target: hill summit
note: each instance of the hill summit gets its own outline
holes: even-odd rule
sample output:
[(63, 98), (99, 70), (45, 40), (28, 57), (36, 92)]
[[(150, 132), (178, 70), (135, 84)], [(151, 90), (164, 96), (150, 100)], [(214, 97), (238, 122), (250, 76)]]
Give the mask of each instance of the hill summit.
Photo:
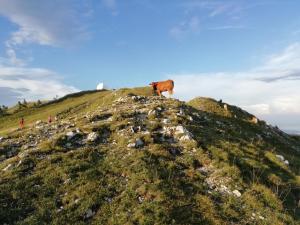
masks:
[[(170, 98), (152, 96), (150, 87), (111, 91), (95, 91), (78, 93), (34, 107), (29, 107), (0, 117), (0, 224), (170, 224), (299, 224), (300, 214), (299, 206), (300, 192), (300, 139), (290, 136), (239, 108), (210, 98), (196, 98), (189, 102), (185, 102)], [(25, 117), (25, 128), (19, 130), (15, 127), (19, 117)], [(48, 115), (56, 115), (56, 120), (50, 123), (46, 121)]]

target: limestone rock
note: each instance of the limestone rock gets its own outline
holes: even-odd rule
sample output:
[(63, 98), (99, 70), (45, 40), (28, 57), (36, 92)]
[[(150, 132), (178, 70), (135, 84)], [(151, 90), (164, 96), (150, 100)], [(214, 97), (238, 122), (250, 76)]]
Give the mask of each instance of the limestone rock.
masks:
[(99, 138), (99, 134), (96, 132), (91, 132), (93, 133), (89, 133), (87, 137), (87, 141), (94, 142), (98, 140)]
[(237, 197), (241, 197), (241, 193), (237, 190), (232, 191), (232, 193)]

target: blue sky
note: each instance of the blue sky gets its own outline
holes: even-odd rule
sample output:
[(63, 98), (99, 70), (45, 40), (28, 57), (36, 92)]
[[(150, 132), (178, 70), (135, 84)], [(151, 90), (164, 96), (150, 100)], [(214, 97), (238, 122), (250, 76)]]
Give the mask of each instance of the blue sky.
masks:
[(112, 88), (139, 86), (144, 86), (152, 81), (170, 78), (175, 80), (177, 98), (187, 100), (197, 96), (209, 96), (238, 105), (266, 120), (287, 130), (300, 130), (300, 13), (300, 0), (176, 0), (52, 0), (0, 0), (0, 103), (10, 105), (23, 98), (28, 100), (47, 99), (79, 90), (94, 89), (99, 82), (103, 82)]

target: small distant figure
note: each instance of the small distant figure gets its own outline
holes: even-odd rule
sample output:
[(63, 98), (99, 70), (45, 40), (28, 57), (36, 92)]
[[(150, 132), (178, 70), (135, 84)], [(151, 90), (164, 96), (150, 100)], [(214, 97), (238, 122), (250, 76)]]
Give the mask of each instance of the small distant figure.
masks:
[(52, 119), (51, 114), (48, 118), (48, 123), (52, 123)]
[(172, 80), (165, 80), (167, 81), (153, 82), (148, 85), (151, 85), (153, 89), (154, 92), (158, 94), (158, 96), (161, 96), (161, 93), (167, 91), (168, 91), (169, 95), (172, 95), (173, 93), (174, 85), (174, 81)]
[(23, 117), (22, 117), (19, 122), (20, 128), (23, 129), (25, 124), (25, 121)]

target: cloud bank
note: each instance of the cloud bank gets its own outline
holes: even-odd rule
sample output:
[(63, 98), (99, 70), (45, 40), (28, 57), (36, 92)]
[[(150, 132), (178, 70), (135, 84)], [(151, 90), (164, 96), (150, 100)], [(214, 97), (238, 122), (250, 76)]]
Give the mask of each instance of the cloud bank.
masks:
[(24, 99), (31, 101), (41, 99), (51, 99), (56, 96), (60, 97), (73, 92), (79, 91), (79, 90), (71, 86), (66, 85), (62, 83), (61, 78), (58, 74), (49, 70), (40, 68), (21, 68), (0, 66), (0, 104), (10, 105), (14, 104), (18, 101)]
[[(176, 86), (175, 92), (177, 97), (187, 100), (197, 96), (208, 96), (225, 101), (229, 103), (237, 105), (274, 124), (280, 125), (283, 129), (290, 130), (300, 130), (300, 43), (294, 43), (286, 48), (281, 53), (273, 55), (267, 58), (265, 62), (260, 66), (247, 71), (243, 71), (234, 73), (228, 72), (223, 72), (203, 74), (172, 74), (168, 75), (175, 80)], [(290, 120), (286, 118), (290, 116)]]
[(63, 83), (61, 76), (54, 72), (43, 68), (34, 68), (27, 66), (27, 59), (22, 59), (17, 56), (18, 50), (25, 46), (34, 44), (55, 47), (63, 47), (88, 37), (88, 33), (83, 25), (85, 14), (88, 10), (88, 4), (78, 4), (78, 0), (42, 0), (38, 1), (34, 0), (0, 0), (0, 15), (4, 17), (17, 26), (16, 30), (12, 32), (9, 39), (4, 43), (5, 47), (5, 57), (0, 58), (0, 104), (11, 105), (22, 99), (30, 100), (45, 99), (50, 99), (56, 96), (62, 96), (79, 90)]

